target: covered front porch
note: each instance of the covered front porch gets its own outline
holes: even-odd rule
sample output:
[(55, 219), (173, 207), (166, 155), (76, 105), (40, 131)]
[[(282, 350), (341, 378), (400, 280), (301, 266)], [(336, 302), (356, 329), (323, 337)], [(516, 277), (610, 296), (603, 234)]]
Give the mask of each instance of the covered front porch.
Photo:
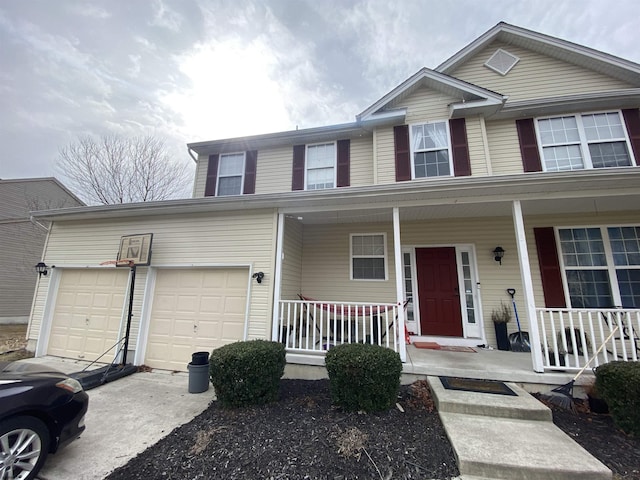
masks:
[[(274, 297), (272, 339), (286, 344), (289, 362), (322, 365), (326, 350), (337, 344), (359, 342), (375, 343), (396, 350), (405, 364), (413, 363), (411, 352), (418, 358), (447, 355), (458, 352), (424, 351), (407, 345), (407, 340), (476, 348), (475, 364), (491, 363), (485, 353), (499, 353), (503, 364), (527, 362), (526, 369), (536, 375), (546, 372), (576, 372), (588, 363), (590, 368), (612, 360), (638, 360), (637, 334), (640, 330), (640, 309), (627, 307), (618, 293), (612, 297), (610, 305), (591, 308), (549, 305), (541, 257), (544, 252), (535, 230), (543, 229), (557, 236), (565, 226), (608, 229), (607, 225), (631, 225), (640, 223), (637, 213), (628, 206), (640, 204), (636, 190), (617, 181), (618, 188), (594, 194), (595, 182), (579, 186), (561, 174), (564, 180), (549, 187), (548, 180), (527, 184), (527, 195), (502, 179), (474, 190), (418, 189), (415, 185), (380, 188), (377, 196), (363, 191), (324, 198), (322, 202), (300, 200), (297, 205), (279, 208)], [(487, 352), (478, 345), (497, 347), (491, 313), (503, 302), (512, 307), (506, 288), (515, 288), (518, 318), (529, 337), (532, 352), (522, 355), (514, 352)], [(500, 262), (495, 259), (496, 246), (506, 251)], [(565, 265), (560, 289), (569, 287)], [(509, 324), (510, 334), (518, 330), (515, 320)]]

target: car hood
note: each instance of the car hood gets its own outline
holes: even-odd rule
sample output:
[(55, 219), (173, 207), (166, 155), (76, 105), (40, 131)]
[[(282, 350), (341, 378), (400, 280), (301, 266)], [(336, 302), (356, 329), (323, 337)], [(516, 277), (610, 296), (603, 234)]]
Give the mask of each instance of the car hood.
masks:
[(2, 362), (0, 365), (0, 385), (4, 381), (32, 379), (63, 379), (69, 377), (64, 373), (46, 366), (28, 363), (26, 362)]

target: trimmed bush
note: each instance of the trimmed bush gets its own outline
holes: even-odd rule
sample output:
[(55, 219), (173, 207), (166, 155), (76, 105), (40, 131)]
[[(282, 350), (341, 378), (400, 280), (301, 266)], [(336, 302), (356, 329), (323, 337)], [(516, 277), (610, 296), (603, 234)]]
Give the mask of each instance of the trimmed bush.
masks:
[(332, 403), (350, 411), (363, 410), (367, 412), (386, 410), (396, 404), (399, 390), (402, 365), (399, 354), (390, 349), (376, 345), (366, 344), (343, 344), (331, 348), (326, 354), (325, 361), (330, 381), (330, 390)]
[(259, 405), (278, 400), (279, 381), (283, 374), (286, 361), (284, 344), (263, 340), (253, 340), (233, 343), (214, 350), (211, 355), (209, 365), (210, 378), (216, 392), (217, 398), (224, 407), (239, 407), (251, 405)]
[(609, 406), (609, 410), (616, 425), (627, 433), (640, 437), (640, 362), (629, 362), (615, 361), (597, 367), (595, 371), (596, 379), (595, 385), (597, 390)]

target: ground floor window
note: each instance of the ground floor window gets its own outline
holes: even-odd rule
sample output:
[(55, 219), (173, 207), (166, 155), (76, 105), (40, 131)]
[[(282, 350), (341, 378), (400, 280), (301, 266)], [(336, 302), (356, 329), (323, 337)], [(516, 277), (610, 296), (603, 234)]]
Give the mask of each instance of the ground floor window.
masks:
[(614, 226), (610, 227), (564, 228), (558, 230), (562, 261), (571, 307), (576, 308), (640, 308), (640, 226)]
[(351, 234), (351, 280), (387, 280), (386, 259), (386, 236), (383, 232), (379, 234)]

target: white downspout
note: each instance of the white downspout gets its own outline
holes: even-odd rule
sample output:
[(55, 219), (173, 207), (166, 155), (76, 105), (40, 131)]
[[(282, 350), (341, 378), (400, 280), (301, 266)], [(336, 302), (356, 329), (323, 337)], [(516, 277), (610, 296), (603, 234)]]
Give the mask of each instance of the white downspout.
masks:
[(274, 281), (274, 289), (272, 321), (272, 341), (279, 341), (280, 308), (281, 286), (282, 274), (283, 252), (283, 245), (284, 223), (285, 215), (282, 213), (278, 213), (277, 228), (276, 259)]
[(523, 294), (525, 307), (529, 321), (529, 326), (531, 350), (532, 362), (534, 371), (540, 373), (544, 373), (543, 361), (541, 347), (540, 336), (537, 322), (530, 264), (523, 219), (521, 204), (519, 200), (514, 200), (512, 206), (513, 219), (516, 236), (518, 255), (523, 286)]
[(397, 325), (398, 331), (399, 353), (402, 362), (406, 362), (405, 324), (405, 315), (403, 306), (404, 302), (403, 287), (403, 281), (404, 277), (403, 272), (402, 251), (400, 235), (400, 220), (398, 207), (393, 207), (393, 222), (395, 271), (398, 313), (398, 318)]

